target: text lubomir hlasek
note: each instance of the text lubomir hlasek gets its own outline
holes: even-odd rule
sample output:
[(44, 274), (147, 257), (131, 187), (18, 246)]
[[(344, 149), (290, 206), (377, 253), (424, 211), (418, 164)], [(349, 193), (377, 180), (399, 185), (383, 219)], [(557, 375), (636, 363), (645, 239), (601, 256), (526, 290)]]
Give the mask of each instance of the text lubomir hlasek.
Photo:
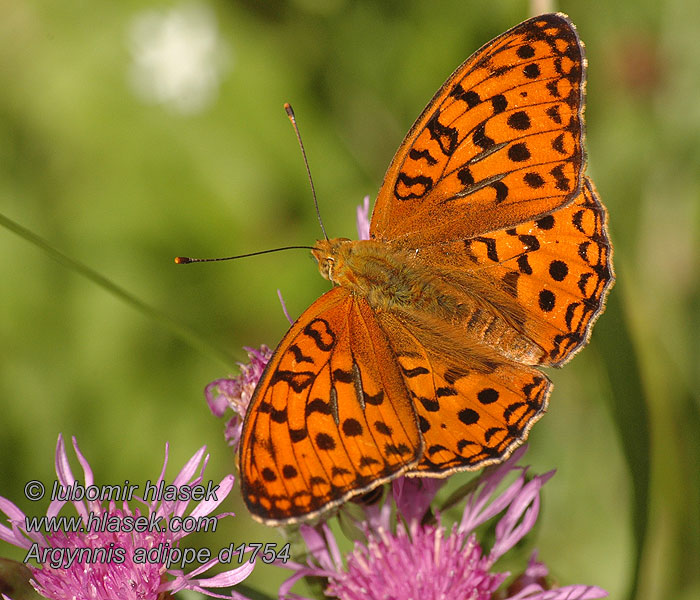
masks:
[[(121, 485), (95, 485), (83, 486), (77, 479), (71, 486), (62, 486), (58, 481), (54, 481), (51, 493), (51, 500), (65, 501), (69, 502), (82, 500), (97, 501), (132, 501), (140, 486), (136, 484), (131, 484), (128, 479)], [(214, 501), (218, 499), (216, 494), (220, 486), (209, 480), (206, 485), (184, 485), (178, 486), (159, 481), (154, 484), (148, 479), (139, 498), (144, 501)]]

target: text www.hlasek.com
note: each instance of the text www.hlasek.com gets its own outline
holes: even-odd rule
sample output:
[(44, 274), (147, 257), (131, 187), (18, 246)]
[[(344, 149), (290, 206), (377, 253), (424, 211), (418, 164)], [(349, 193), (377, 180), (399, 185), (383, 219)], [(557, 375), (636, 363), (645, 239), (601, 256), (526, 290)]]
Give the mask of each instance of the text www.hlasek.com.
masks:
[(217, 518), (213, 516), (209, 517), (204, 516), (195, 518), (191, 516), (183, 517), (173, 516), (166, 522), (154, 513), (150, 517), (125, 515), (120, 516), (107, 513), (99, 514), (89, 513), (87, 524), (80, 516), (68, 517), (64, 516), (56, 517), (43, 516), (39, 517), (25, 517), (25, 525), (27, 532), (42, 532), (49, 533), (61, 531), (68, 532), (89, 532), (93, 533), (102, 532), (119, 533), (144, 532), (153, 531), (162, 532), (166, 531), (191, 533), (197, 531), (215, 532), (217, 525)]
[[(53, 516), (25, 517), (25, 525), (27, 532), (39, 532), (54, 533), (60, 531), (68, 533), (83, 532), (100, 532), (123, 533), (157, 531), (216, 531), (217, 517), (183, 517), (173, 516), (166, 522), (159, 516), (154, 513), (150, 517), (140, 516), (89, 513), (87, 523), (80, 517)], [(43, 564), (48, 564), (53, 568), (69, 568), (75, 563), (123, 563), (126, 558), (126, 549), (111, 542), (108, 547), (88, 548), (71, 548), (41, 547), (34, 542), (24, 559), (24, 563), (31, 559)], [(133, 548), (133, 560), (137, 563), (165, 564), (167, 568), (178, 563), (183, 570), (188, 564), (207, 562), (211, 557), (211, 551), (207, 548), (194, 549), (173, 547), (167, 541), (151, 548)], [(228, 555), (230, 560), (235, 552), (231, 550)]]

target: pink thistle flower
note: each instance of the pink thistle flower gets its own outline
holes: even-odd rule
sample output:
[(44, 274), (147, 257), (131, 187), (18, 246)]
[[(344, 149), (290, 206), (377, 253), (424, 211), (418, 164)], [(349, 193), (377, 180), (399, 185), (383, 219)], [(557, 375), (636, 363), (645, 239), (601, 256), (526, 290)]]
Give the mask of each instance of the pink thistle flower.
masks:
[[(524, 573), (505, 591), (501, 587), (510, 574), (494, 570), (497, 560), (510, 550), (532, 529), (539, 513), (539, 491), (554, 472), (526, 480), (526, 469), (515, 465), (525, 451), (521, 447), (509, 460), (484, 474), (475, 489), (466, 495), (466, 505), (460, 522), (447, 529), (438, 518), (435, 524), (422, 525), (421, 521), (439, 484), (415, 485), (407, 479), (395, 481), (393, 493), (397, 505), (413, 506), (393, 528), (386, 510), (380, 509), (364, 528), (365, 540), (356, 542), (354, 549), (344, 560), (330, 528), (324, 523), (317, 529), (302, 525), (300, 531), (311, 554), (306, 564), (287, 562), (284, 566), (296, 572), (280, 587), (280, 599), (302, 599), (290, 590), (296, 582), (305, 577), (321, 577), (327, 580), (325, 594), (343, 600), (390, 600), (396, 598), (411, 600), (445, 600), (455, 598), (477, 600), (490, 600), (496, 597), (506, 600), (586, 600), (608, 596), (600, 587), (575, 585), (547, 590), (547, 568), (533, 555)], [(493, 546), (487, 551), (478, 540), (474, 529), (498, 515)], [(499, 495), (495, 495), (496, 488), (510, 473), (516, 473), (516, 479)], [(411, 495), (417, 503), (411, 505)]]
[(225, 432), (225, 438), (229, 446), (237, 450), (241, 434), (243, 422), (254, 391), (267, 363), (272, 355), (272, 351), (265, 344), (258, 349), (244, 347), (250, 359), (248, 364), (238, 363), (241, 374), (235, 377), (218, 379), (207, 385), (205, 389), (205, 395), (211, 412), (218, 417), (223, 417), (229, 407), (233, 411), (233, 415), (227, 422)]
[[(205, 517), (214, 511), (232, 490), (234, 478), (229, 474), (214, 489), (211, 499), (204, 499), (188, 512), (190, 499), (145, 500), (134, 496), (143, 506), (143, 510), (131, 508), (125, 498), (119, 508), (113, 499), (106, 506), (102, 500), (71, 499), (79, 517), (63, 517), (61, 530), (45, 534), (29, 524), (32, 520), (8, 499), (0, 497), (0, 509), (8, 518), (10, 527), (0, 525), (0, 539), (27, 550), (27, 558), (35, 558), (41, 567), (30, 566), (33, 586), (41, 595), (51, 600), (74, 598), (82, 600), (133, 600), (162, 599), (184, 589), (194, 590), (213, 597), (245, 599), (235, 591), (228, 595), (217, 594), (211, 589), (235, 585), (245, 579), (252, 571), (254, 565), (248, 562), (238, 568), (208, 577), (199, 577), (220, 561), (198, 554), (200, 566), (186, 574), (176, 566), (182, 564), (179, 543), (186, 535), (184, 524), (190, 519)], [(94, 482), (93, 472), (73, 437), (73, 447), (83, 471), (83, 485), (74, 477), (69, 463), (63, 438), (59, 434), (55, 460), (59, 495), (70, 498), (69, 491), (82, 487), (87, 497), (87, 489), (102, 490)], [(208, 458), (203, 446), (189, 460), (172, 482), (173, 489), (181, 490), (201, 485)], [(55, 518), (68, 501), (62, 499), (53, 499), (47, 510), (46, 519)], [(154, 485), (158, 487), (163, 480), (168, 460), (168, 444), (161, 473)], [(172, 563), (161, 553), (171, 549), (180, 553), (180, 557)], [(219, 519), (233, 513), (226, 513), (209, 517)], [(169, 558), (177, 558), (174, 551)]]

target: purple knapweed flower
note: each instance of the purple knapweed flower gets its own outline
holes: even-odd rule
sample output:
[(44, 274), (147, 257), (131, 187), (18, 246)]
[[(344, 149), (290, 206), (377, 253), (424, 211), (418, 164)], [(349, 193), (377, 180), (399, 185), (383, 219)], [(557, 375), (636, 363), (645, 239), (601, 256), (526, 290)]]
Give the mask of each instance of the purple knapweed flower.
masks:
[[(142, 509), (131, 508), (126, 498), (119, 502), (84, 498), (94, 496), (87, 490), (98, 491), (101, 497), (108, 486), (95, 486), (92, 469), (73, 438), (73, 447), (83, 471), (83, 483), (74, 477), (69, 464), (63, 437), (59, 435), (55, 457), (58, 495), (47, 508), (46, 519), (54, 519), (70, 499), (79, 517), (63, 517), (61, 530), (44, 534), (31, 525), (32, 518), (27, 516), (11, 501), (0, 497), (0, 511), (7, 516), (10, 526), (0, 525), (0, 539), (28, 551), (25, 560), (34, 559), (40, 566), (31, 566), (32, 584), (38, 593), (50, 600), (160, 600), (184, 589), (193, 590), (214, 597), (244, 600), (244, 596), (235, 592), (225, 595), (214, 593), (212, 589), (232, 586), (244, 580), (255, 566), (248, 561), (238, 568), (207, 577), (200, 577), (220, 561), (202, 554), (187, 562), (200, 565), (186, 575), (182, 569), (184, 553), (178, 547), (196, 518), (219, 519), (232, 513), (209, 516), (232, 490), (234, 476), (227, 474), (209, 496), (187, 511), (191, 500), (183, 497), (201, 487), (208, 458), (203, 447), (194, 454), (166, 489), (164, 478), (168, 457), (168, 444), (162, 470), (152, 489), (177, 490), (179, 497), (153, 493), (147, 498), (132, 497), (142, 505)], [(133, 496), (125, 490), (123, 495)]]
[(272, 351), (264, 344), (258, 349), (244, 347), (250, 359), (248, 364), (238, 363), (241, 374), (235, 377), (218, 379), (207, 385), (205, 389), (205, 395), (211, 412), (218, 417), (223, 417), (229, 407), (234, 413), (226, 424), (225, 437), (227, 443), (237, 450), (243, 423), (252, 395), (266, 365), (272, 355)]
[(358, 240), (370, 240), (370, 215), (369, 206), (370, 198), (368, 195), (363, 198), (363, 204), (357, 207), (357, 222)]
[[(306, 564), (288, 562), (283, 565), (296, 572), (280, 587), (280, 599), (302, 599), (291, 591), (292, 585), (306, 576), (326, 579), (325, 594), (342, 600), (449, 600), (454, 599), (467, 600), (584, 600), (606, 597), (608, 592), (598, 587), (578, 585), (547, 589), (547, 568), (533, 555), (525, 571), (507, 589), (502, 586), (511, 574), (494, 569), (496, 562), (511, 549), (532, 529), (539, 512), (539, 491), (554, 472), (526, 480), (526, 469), (515, 465), (525, 448), (515, 452), (508, 461), (484, 474), (476, 488), (466, 496), (466, 505), (460, 521), (448, 529), (439, 519), (426, 525), (422, 522), (438, 484), (399, 479), (393, 485), (393, 497), (397, 506), (411, 507), (410, 511), (397, 513), (397, 525), (391, 526), (390, 510), (378, 509), (364, 527), (364, 540), (355, 542), (354, 550), (344, 559), (329, 527), (324, 523), (317, 529), (307, 526), (299, 528), (311, 555)], [(498, 515), (493, 546), (487, 551), (475, 534), (475, 529)], [(493, 495), (496, 489), (509, 473), (517, 473), (516, 479), (499, 495)]]

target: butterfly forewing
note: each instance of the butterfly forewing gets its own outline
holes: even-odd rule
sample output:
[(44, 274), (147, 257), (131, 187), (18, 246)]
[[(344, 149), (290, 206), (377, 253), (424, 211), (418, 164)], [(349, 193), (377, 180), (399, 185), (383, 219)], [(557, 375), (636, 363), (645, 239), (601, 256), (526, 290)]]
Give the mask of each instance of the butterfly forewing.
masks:
[(302, 516), (307, 518), (395, 476), (415, 463), (423, 453), (414, 409), (385, 335), (364, 300), (356, 298), (338, 286), (317, 300), (292, 327), (275, 352), (256, 389), (244, 424), (240, 458), (243, 497), (252, 513), (268, 523), (291, 522)]
[(585, 64), (583, 48), (572, 23), (564, 15), (550, 14), (528, 20), (505, 33), (483, 47), (456, 70), (439, 91), (411, 129), (389, 167), (375, 206), (371, 226), (371, 237), (414, 247), (472, 237), (478, 234), (513, 226), (549, 212), (570, 202), (580, 190), (580, 178), (584, 163), (582, 122)]

